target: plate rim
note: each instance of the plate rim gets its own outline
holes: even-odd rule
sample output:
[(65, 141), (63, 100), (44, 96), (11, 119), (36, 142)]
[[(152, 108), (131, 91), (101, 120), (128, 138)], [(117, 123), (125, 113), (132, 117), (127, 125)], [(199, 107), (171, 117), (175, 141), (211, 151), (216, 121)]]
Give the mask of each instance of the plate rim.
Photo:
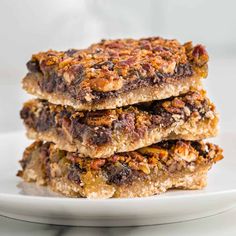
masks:
[(157, 195), (153, 196), (144, 197), (130, 198), (118, 198), (100, 199), (80, 198), (58, 197), (50, 196), (52, 197), (46, 196), (38, 196), (26, 195), (18, 194), (0, 193), (0, 201), (2, 197), (3, 198), (19, 199), (22, 200), (29, 199), (37, 201), (42, 201), (65, 202), (65, 201), (73, 203), (74, 202), (91, 202), (89, 201), (102, 203), (104, 202), (121, 203), (134, 202), (147, 201), (145, 200), (152, 201), (156, 201), (156, 200), (160, 201), (181, 199), (182, 200), (185, 198), (192, 198), (211, 197), (221, 195), (231, 195), (235, 194), (236, 197), (236, 189), (231, 189), (229, 190), (218, 191), (212, 192), (208, 192), (206, 193), (204, 192), (193, 194), (172, 195), (164, 196), (164, 194)]

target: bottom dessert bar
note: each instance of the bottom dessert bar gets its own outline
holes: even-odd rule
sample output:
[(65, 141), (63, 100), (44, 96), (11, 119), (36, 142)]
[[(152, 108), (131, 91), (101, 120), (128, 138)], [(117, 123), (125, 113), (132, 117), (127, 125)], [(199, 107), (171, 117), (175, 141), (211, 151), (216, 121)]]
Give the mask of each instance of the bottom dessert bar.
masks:
[(21, 162), (22, 169), (16, 174), (28, 182), (35, 182), (40, 185), (47, 185), (54, 191), (58, 192), (70, 197), (104, 198), (119, 197), (141, 197), (155, 195), (173, 188), (184, 189), (201, 189), (206, 186), (207, 180), (207, 173), (214, 163), (222, 159), (222, 149), (216, 145), (199, 141), (188, 141), (175, 140), (171, 141), (164, 141), (157, 144), (130, 152), (117, 154), (105, 159), (93, 159), (81, 157), (80, 154), (59, 150), (53, 143), (37, 141), (26, 148)]

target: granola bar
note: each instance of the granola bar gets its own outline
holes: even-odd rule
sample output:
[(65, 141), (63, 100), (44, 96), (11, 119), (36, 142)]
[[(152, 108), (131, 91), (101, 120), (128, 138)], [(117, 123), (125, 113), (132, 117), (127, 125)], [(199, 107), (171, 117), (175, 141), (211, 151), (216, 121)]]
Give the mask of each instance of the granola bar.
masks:
[(201, 85), (201, 78), (206, 77), (208, 69), (207, 70), (208, 55), (205, 49), (202, 45), (193, 46), (191, 42), (186, 43), (182, 45), (176, 40), (170, 40), (157, 37), (136, 40), (132, 39), (104, 40), (83, 50), (78, 50), (72, 49), (64, 52), (51, 50), (33, 55), (27, 66), (29, 72), (23, 80), (23, 88), (28, 92), (42, 99), (45, 99), (54, 104), (67, 105), (71, 106), (78, 110), (92, 110), (109, 109), (144, 102), (163, 99), (188, 92), (192, 88), (198, 89)]
[(84, 158), (78, 153), (73, 153), (57, 149), (53, 143), (46, 143), (39, 141), (35, 142), (25, 150), (21, 163), (22, 169), (18, 172), (18, 176), (29, 182), (35, 182), (40, 185), (47, 185), (54, 191), (60, 192), (64, 195), (71, 197), (103, 198), (120, 197), (141, 197), (155, 195), (166, 191), (171, 188), (190, 189), (201, 189), (206, 186), (207, 173), (214, 163), (222, 159), (222, 150), (216, 145), (195, 141), (187, 141), (176, 140), (172, 141), (164, 141), (160, 143), (131, 152), (116, 154), (106, 159), (98, 159)]
[(198, 140), (210, 137), (215, 136), (217, 132), (218, 116), (215, 110), (215, 106), (209, 100), (206, 96), (204, 91), (191, 91), (178, 97), (172, 97), (168, 99), (135, 105), (111, 110), (90, 111), (77, 111), (70, 107), (61, 106), (52, 104), (44, 100), (32, 100), (26, 103), (21, 111), (21, 117), (26, 125), (28, 137), (32, 139), (53, 142), (61, 149), (74, 152), (78, 151), (83, 154), (92, 158), (107, 157), (113, 155), (114, 153), (132, 151), (152, 144), (163, 140), (172, 139)]

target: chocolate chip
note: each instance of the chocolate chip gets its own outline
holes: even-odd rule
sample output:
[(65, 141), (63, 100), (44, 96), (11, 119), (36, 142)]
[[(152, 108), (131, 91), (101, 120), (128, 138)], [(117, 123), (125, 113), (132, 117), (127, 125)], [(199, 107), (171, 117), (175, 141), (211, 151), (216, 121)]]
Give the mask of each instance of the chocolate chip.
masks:
[(93, 135), (91, 135), (91, 144), (98, 145), (103, 145), (108, 143), (111, 142), (111, 131), (103, 127), (99, 127), (96, 131), (93, 131)]
[(36, 72), (40, 72), (40, 68), (39, 63), (40, 62), (31, 60), (29, 61), (28, 61), (26, 65), (28, 70), (31, 72), (35, 73)]
[(28, 127), (33, 127), (34, 129), (35, 125), (35, 116), (33, 112), (32, 113), (29, 107), (23, 107), (21, 111), (20, 110), (20, 115), (21, 119), (23, 119), (26, 125), (30, 126)]
[(92, 145), (101, 145), (106, 144), (111, 142), (111, 130), (107, 129), (106, 128), (101, 126), (102, 127), (94, 128), (89, 126), (85, 124), (83, 124), (83, 118), (77, 117), (72, 119), (71, 118), (71, 123), (69, 129), (69, 130), (73, 138), (80, 140), (80, 141), (84, 141), (84, 139)]
[(24, 108), (20, 111), (20, 115), (21, 119), (27, 119), (29, 117), (30, 113), (30, 108), (28, 107), (22, 107)]
[(193, 73), (193, 72), (192, 68), (190, 64), (178, 64), (180, 65), (176, 66), (174, 72), (175, 72), (175, 76), (176, 78), (181, 77), (191, 76)]
[(84, 77), (84, 69), (83, 65), (75, 65), (73, 66), (72, 66), (71, 70), (72, 70), (75, 77), (74, 81), (73, 79), (71, 86), (72, 84), (72, 86), (77, 85), (81, 83)]
[(83, 140), (84, 133), (85, 134), (89, 133), (89, 127), (84, 124), (80, 123), (80, 117), (76, 117), (76, 118), (71, 119), (69, 130), (73, 138), (77, 139), (82, 142)]
[(103, 67), (107, 67), (109, 71), (110, 70), (113, 70), (114, 66), (113, 62), (111, 61), (105, 61), (105, 62), (94, 64), (93, 67), (95, 69), (101, 69)]
[(41, 89), (41, 90), (45, 91), (49, 93), (51, 93), (55, 91), (64, 92), (67, 90), (67, 86), (64, 80), (55, 73), (52, 73), (48, 75), (41, 78), (40, 79), (38, 82), (39, 86)]
[(42, 110), (40, 112), (38, 117), (35, 117), (35, 114), (31, 110), (29, 107), (23, 107), (23, 108), (20, 113), (21, 118), (23, 119), (26, 125), (35, 129), (38, 131), (45, 131), (53, 127), (55, 127), (55, 113), (50, 111), (46, 101), (42, 101), (42, 104), (44, 104), (44, 106)]
[(75, 49), (70, 49), (66, 51), (65, 50), (65, 54), (70, 57), (74, 55), (72, 54), (74, 54), (78, 51)]
[(38, 84), (42, 91), (47, 91), (45, 92), (51, 93), (53, 92), (56, 85), (56, 81), (52, 78), (43, 78), (39, 80), (38, 83)]
[(155, 75), (156, 73), (157, 78), (162, 79), (166, 77), (166, 75), (165, 74), (160, 72), (156, 72)]
[(80, 176), (78, 172), (77, 173), (74, 171), (70, 171), (68, 174), (68, 179), (72, 181), (77, 184), (80, 184), (81, 182)]
[(114, 129), (123, 129), (128, 132), (133, 132), (135, 129), (135, 114), (133, 113), (125, 113), (127, 114), (122, 114), (120, 115), (119, 120), (115, 120), (112, 124)]
[(65, 92), (67, 90), (67, 86), (65, 82), (61, 77), (58, 77), (55, 79), (56, 81), (55, 85), (56, 83), (55, 90), (61, 92)]
[(178, 140), (169, 140), (167, 141), (162, 141), (157, 144), (158, 146), (159, 147), (167, 150), (171, 150), (172, 146), (176, 145), (176, 144)]
[(126, 164), (116, 163), (117, 164), (111, 163), (109, 163), (103, 167), (103, 169), (107, 178), (107, 182), (110, 184), (113, 183), (119, 185), (131, 182), (132, 180), (132, 171)]
[(81, 182), (80, 174), (83, 173), (87, 172), (86, 171), (85, 169), (81, 168), (79, 164), (75, 163), (72, 163), (70, 167), (69, 174), (68, 172), (67, 178), (71, 181), (77, 184), (80, 184)]
[(207, 155), (208, 154), (206, 150), (205, 150), (203, 145), (198, 141), (193, 141), (192, 140), (191, 145), (197, 152), (198, 150), (199, 155), (205, 158)]
[(39, 131), (45, 131), (55, 126), (55, 116), (54, 112), (50, 112), (48, 108), (46, 106), (40, 113), (35, 125), (38, 132)]

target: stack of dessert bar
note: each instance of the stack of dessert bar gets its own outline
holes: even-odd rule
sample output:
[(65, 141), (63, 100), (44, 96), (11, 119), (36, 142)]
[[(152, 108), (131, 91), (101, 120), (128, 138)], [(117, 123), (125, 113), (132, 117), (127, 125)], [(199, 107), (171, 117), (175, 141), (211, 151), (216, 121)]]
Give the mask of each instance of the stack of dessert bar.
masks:
[(202, 189), (206, 184), (207, 173), (214, 163), (222, 159), (222, 149), (215, 145), (201, 140), (217, 135), (218, 116), (214, 105), (208, 98), (202, 89), (201, 80), (207, 76), (208, 54), (202, 45), (193, 46), (191, 41), (182, 45), (176, 40), (169, 40), (157, 37), (136, 40), (132, 39), (104, 40), (85, 49), (81, 50), (55, 51), (51, 50), (33, 55), (31, 59), (27, 64), (28, 72), (23, 81), (23, 88), (29, 93), (39, 97), (25, 103), (20, 113), (26, 127), (28, 137), (37, 141), (27, 147), (20, 162), (22, 167), (18, 174), (26, 181), (48, 186), (53, 190), (72, 197), (105, 198), (118, 197), (140, 197), (158, 194), (172, 188), (185, 189)]

